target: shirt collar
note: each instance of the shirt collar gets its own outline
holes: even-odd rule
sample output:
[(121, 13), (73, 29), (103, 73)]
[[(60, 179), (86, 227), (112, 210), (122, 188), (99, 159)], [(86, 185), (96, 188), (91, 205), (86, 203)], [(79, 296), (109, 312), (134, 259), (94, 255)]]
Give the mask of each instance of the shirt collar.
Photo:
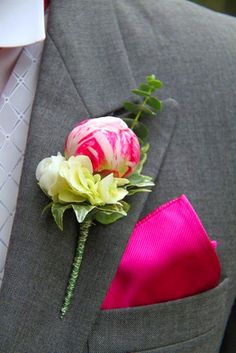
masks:
[(0, 47), (15, 47), (28, 45), (45, 39), (44, 7), (44, 0), (1, 0), (0, 5)]

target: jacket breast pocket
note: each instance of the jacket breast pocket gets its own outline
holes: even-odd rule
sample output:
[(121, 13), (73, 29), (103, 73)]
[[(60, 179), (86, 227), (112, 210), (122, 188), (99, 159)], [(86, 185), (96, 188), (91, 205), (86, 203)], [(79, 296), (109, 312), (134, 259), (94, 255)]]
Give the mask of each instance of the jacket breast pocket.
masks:
[(159, 348), (155, 348), (150, 350), (131, 352), (134, 353), (199, 353), (214, 352), (216, 351), (213, 343), (216, 339), (218, 341), (217, 332), (218, 331), (213, 328), (207, 332), (192, 339), (186, 341), (171, 345), (166, 346)]
[(196, 295), (163, 303), (149, 305), (122, 309), (101, 310), (94, 326), (88, 342), (89, 353), (151, 353), (215, 353), (220, 343), (220, 338), (224, 332), (219, 332), (222, 328), (226, 319), (225, 310), (227, 302), (227, 290), (229, 283), (229, 279), (225, 278), (214, 288)]

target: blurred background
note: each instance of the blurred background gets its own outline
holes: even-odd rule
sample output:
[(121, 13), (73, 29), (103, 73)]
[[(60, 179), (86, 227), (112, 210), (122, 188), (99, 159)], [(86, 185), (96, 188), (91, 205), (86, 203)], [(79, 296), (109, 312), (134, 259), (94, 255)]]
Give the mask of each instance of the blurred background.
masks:
[(194, 2), (207, 7), (216, 11), (217, 11), (229, 14), (235, 16), (236, 16), (236, 0), (191, 0)]

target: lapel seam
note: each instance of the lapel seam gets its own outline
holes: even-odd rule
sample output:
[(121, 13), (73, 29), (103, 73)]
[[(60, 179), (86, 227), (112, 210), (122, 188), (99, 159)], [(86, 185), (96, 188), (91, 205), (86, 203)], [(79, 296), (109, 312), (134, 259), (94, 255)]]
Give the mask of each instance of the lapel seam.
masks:
[(167, 154), (170, 148), (173, 138), (173, 137), (175, 133), (179, 118), (179, 105), (177, 105), (176, 108), (176, 116), (173, 128), (168, 141), (167, 146), (164, 153), (162, 158), (161, 161), (160, 166), (159, 166), (157, 174), (154, 180), (156, 186), (156, 181), (158, 178), (161, 172), (163, 166), (165, 162)]
[(90, 115), (91, 117), (91, 112), (90, 112), (86, 103), (85, 102), (85, 101), (78, 90), (74, 81), (67, 66), (63, 57), (61, 53), (52, 36), (48, 31), (47, 34), (49, 38), (50, 38), (54, 46), (58, 53), (65, 68), (66, 72), (67, 72), (76, 91), (80, 99), (83, 104), (86, 111), (89, 117)]
[(127, 66), (129, 70), (131, 76), (134, 82), (135, 88), (137, 85), (137, 84), (132, 71), (129, 57), (128, 52), (126, 48), (125, 42), (123, 36), (121, 29), (120, 24), (116, 11), (114, 7), (114, 3), (112, 1), (112, 7), (115, 19), (116, 19), (117, 28), (118, 28), (120, 34), (120, 38), (122, 43), (125, 55), (127, 59)]
[[(154, 186), (152, 190), (153, 192), (157, 185), (157, 180), (160, 174), (162, 167), (163, 166), (165, 162), (166, 156), (169, 150), (173, 137), (176, 130), (178, 118), (179, 116), (179, 108), (177, 104), (176, 109), (176, 116), (174, 124), (172, 131), (168, 140), (168, 142), (163, 155), (161, 159), (161, 162), (158, 168), (157, 174), (156, 174), (154, 179), (153, 180), (155, 185)], [(137, 220), (139, 220), (141, 216), (142, 218), (142, 213), (149, 199), (149, 197), (151, 193), (146, 193), (145, 196), (145, 200), (142, 206), (142, 209), (140, 209)], [(145, 164), (144, 167), (144, 173), (146, 176), (145, 168)]]

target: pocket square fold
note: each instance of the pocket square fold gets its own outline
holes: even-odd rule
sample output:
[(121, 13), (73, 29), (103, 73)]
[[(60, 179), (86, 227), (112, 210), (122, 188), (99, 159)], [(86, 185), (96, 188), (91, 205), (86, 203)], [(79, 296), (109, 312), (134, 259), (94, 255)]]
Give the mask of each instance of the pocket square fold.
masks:
[(221, 266), (216, 251), (216, 242), (210, 240), (198, 216), (185, 195), (182, 195), (176, 199), (170, 201), (156, 209), (138, 222), (135, 226), (121, 260), (116, 273), (111, 283), (105, 298), (100, 309), (122, 308), (153, 304), (182, 298), (208, 290), (216, 286), (220, 280), (221, 272)]

